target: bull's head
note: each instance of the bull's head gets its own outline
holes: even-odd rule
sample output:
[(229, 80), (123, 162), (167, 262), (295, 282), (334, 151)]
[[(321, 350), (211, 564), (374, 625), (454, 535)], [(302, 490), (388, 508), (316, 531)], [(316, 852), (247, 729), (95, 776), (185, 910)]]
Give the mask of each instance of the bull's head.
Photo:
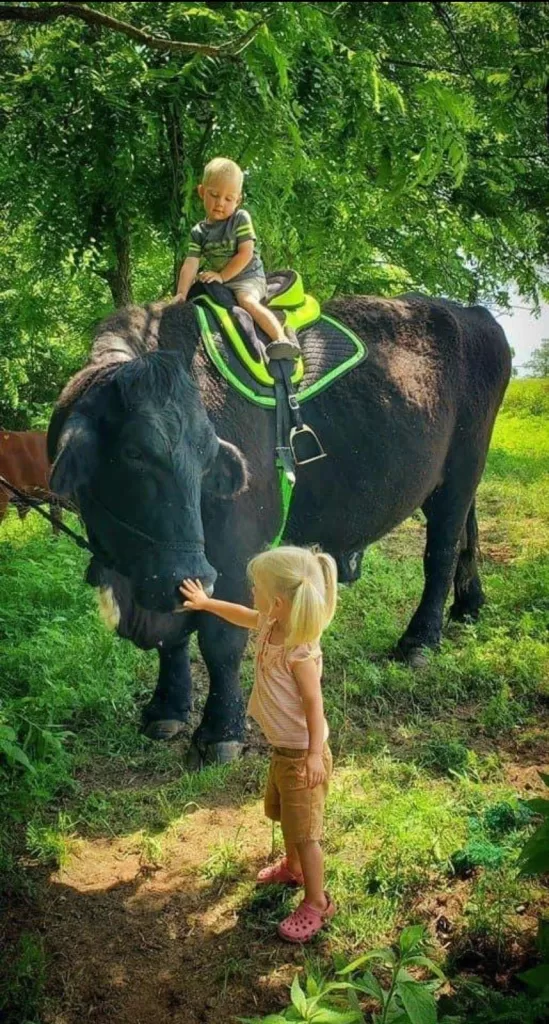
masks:
[(206, 559), (201, 514), (201, 496), (206, 492), (221, 499), (234, 497), (248, 486), (244, 458), (233, 445), (218, 439), (204, 409), (197, 385), (186, 371), (181, 357), (173, 353), (157, 352), (121, 365), (107, 382), (92, 387), (74, 406), (60, 433), (51, 479), (52, 490), (77, 504), (84, 521), (95, 557), (131, 580), (136, 600), (145, 609), (170, 612), (181, 606), (178, 589), (183, 578), (199, 578), (206, 589), (214, 587), (216, 572)]

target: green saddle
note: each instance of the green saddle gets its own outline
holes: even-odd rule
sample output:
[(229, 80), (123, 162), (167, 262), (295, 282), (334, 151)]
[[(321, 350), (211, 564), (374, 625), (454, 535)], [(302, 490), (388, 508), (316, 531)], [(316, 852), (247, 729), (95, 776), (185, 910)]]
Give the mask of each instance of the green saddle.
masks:
[[(285, 271), (267, 276), (268, 290), (266, 305), (280, 316), (282, 322), (295, 330), (303, 355), (297, 360), (291, 380), (300, 404), (327, 387), (336, 379), (351, 370), (366, 358), (367, 350), (363, 341), (346, 326), (323, 313), (317, 300), (305, 292), (301, 276), (293, 271)], [(233, 296), (223, 286), (211, 285), (191, 292), (190, 297), (195, 304), (204, 348), (221, 375), (252, 403), (272, 408), (276, 404), (274, 394), (275, 381), (264, 353), (269, 340), (253, 323), (249, 315), (235, 306)]]

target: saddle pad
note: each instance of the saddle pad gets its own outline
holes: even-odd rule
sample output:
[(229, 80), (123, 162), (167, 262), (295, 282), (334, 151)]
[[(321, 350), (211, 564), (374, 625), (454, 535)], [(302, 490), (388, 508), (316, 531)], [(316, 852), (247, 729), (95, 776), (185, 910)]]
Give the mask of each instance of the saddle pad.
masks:
[[(303, 356), (303, 375), (296, 392), (300, 405), (327, 388), (331, 383), (363, 362), (367, 355), (366, 344), (347, 327), (326, 315), (322, 316), (309, 327), (299, 332), (298, 336)], [(268, 408), (274, 408), (276, 404), (273, 387), (259, 383), (239, 360), (232, 346), (221, 331), (216, 317), (210, 309), (197, 305), (196, 310), (205, 351), (221, 375), (250, 402)]]

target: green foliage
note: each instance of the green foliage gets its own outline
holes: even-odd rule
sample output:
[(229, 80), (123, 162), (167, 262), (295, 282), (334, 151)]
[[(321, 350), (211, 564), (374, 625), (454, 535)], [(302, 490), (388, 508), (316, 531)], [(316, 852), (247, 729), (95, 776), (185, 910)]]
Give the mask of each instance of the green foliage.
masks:
[(42, 826), (34, 822), (29, 823), (26, 832), (26, 838), (27, 848), (31, 855), (40, 863), (55, 869), (65, 867), (68, 863), (72, 854), (76, 848), (74, 824), (66, 814), (62, 812), (58, 815), (57, 826)]
[(470, 762), (470, 753), (464, 745), (457, 739), (447, 739), (447, 730), (442, 727), (433, 734), (422, 753), (422, 762), (426, 768), (445, 774), (453, 774), (462, 775), (467, 774)]
[[(0, 756), (9, 767), (19, 765), (31, 772), (35, 771), (34, 767), (30, 761), (26, 754), (17, 741), (17, 733), (10, 727), (4, 724), (0, 724)], [(0, 771), (5, 770), (2, 765), (2, 761), (0, 759)]]
[(414, 288), (465, 300), (492, 299), (505, 302), (505, 284), (515, 280), (524, 294), (539, 299), (548, 285), (540, 268), (548, 265), (545, 188), (548, 156), (541, 138), (545, 86), (538, 55), (549, 35), (549, 15), (544, 4), (454, 4), (448, 24), (436, 5), (257, 3), (212, 6), (201, 3), (116, 4), (115, 17), (170, 39), (219, 45), (247, 31), (260, 17), (268, 20), (236, 60), (152, 50), (122, 35), (63, 17), (49, 25), (2, 24), (0, 121), (0, 421), (11, 427), (41, 422), (57, 391), (83, 355), (93, 325), (112, 304), (149, 300), (171, 293), (193, 220), (200, 214), (195, 192), (205, 160), (223, 151), (246, 168), (246, 201), (253, 210), (267, 266), (295, 265), (323, 299), (341, 291), (389, 294)]
[(503, 406), (503, 413), (526, 418), (534, 416), (549, 417), (549, 382), (544, 380), (521, 380), (510, 383), (505, 396)]
[(526, 369), (529, 371), (529, 375), (535, 378), (549, 378), (549, 339), (543, 339), (539, 348), (533, 351), (530, 361), (526, 365)]
[[(542, 875), (549, 874), (549, 799), (537, 798), (528, 802), (528, 806), (534, 814), (541, 816), (542, 822), (536, 831), (523, 848), (520, 861), (522, 873), (526, 875)], [(549, 787), (549, 776), (541, 775), (544, 782)]]
[[(350, 980), (343, 982), (318, 982), (312, 977), (307, 978), (304, 992), (297, 975), (291, 987), (291, 1007), (283, 1013), (259, 1019), (240, 1018), (242, 1024), (281, 1024), (288, 1021), (316, 1024), (366, 1024), (367, 1020), (376, 1024), (436, 1024), (438, 1019), (434, 991), (445, 979), (439, 968), (425, 954), (425, 932), (422, 926), (414, 926), (403, 931), (400, 936), (398, 948), (374, 949), (339, 971), (337, 975)], [(419, 968), (437, 979), (436, 983), (416, 981), (408, 971)], [(364, 1014), (360, 1001), (365, 999), (379, 1004), (379, 1012)], [(381, 980), (369, 970), (359, 975), (359, 969), (371, 964), (377, 964)]]
[(470, 981), (459, 986), (457, 998), (452, 1003), (459, 1015), (458, 1020), (463, 1020), (470, 1024), (546, 1024), (547, 1016), (547, 1004), (543, 999), (533, 998), (531, 993), (514, 995), (493, 991), (477, 982)]
[(0, 986), (0, 1008), (3, 1024), (35, 1024), (40, 1018), (46, 975), (46, 960), (42, 937), (29, 933), (22, 933), (16, 949), (12, 951), (8, 964), (8, 972), (4, 986)]

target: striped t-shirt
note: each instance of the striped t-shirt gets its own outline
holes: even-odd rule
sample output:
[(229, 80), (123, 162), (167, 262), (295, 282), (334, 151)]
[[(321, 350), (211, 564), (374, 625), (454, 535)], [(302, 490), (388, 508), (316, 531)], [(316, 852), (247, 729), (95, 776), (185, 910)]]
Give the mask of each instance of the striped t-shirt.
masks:
[[(297, 662), (313, 658), (322, 674), (322, 653), (319, 645), (303, 644), (288, 651), (283, 645), (275, 645), (270, 642), (274, 621), (260, 616), (259, 631), (256, 639), (254, 684), (248, 706), (248, 713), (257, 722), (271, 746), (303, 750), (309, 748), (309, 735), (304, 707), (296, 680), (292, 672), (292, 666)], [(328, 739), (329, 731), (325, 720), (324, 743)]]
[[(238, 209), (232, 216), (223, 221), (211, 222), (204, 220), (193, 227), (188, 252), (188, 256), (200, 259), (205, 268), (220, 273), (237, 253), (240, 244), (247, 241), (257, 241), (250, 214), (245, 209)], [(252, 259), (240, 273), (231, 279), (231, 286), (255, 278), (265, 275), (264, 266), (258, 253), (255, 249)]]

